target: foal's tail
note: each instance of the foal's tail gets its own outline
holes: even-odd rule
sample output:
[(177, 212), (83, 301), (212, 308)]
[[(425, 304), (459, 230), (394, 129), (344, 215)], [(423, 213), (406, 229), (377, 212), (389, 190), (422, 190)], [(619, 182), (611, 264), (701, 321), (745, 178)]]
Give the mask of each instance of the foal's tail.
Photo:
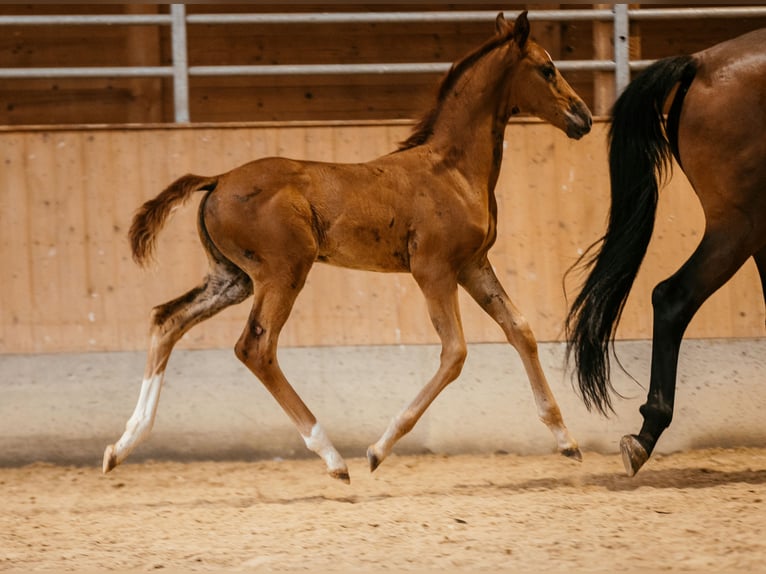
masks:
[[(567, 272), (577, 269), (590, 269), (590, 273), (570, 309), (566, 321), (567, 361), (573, 354), (582, 398), (588, 410), (595, 406), (603, 415), (612, 410), (609, 353), (627, 298), (646, 252), (653, 231), (658, 197), (659, 182), (671, 166), (671, 152), (676, 152), (677, 119), (683, 96), (696, 71), (696, 64), (690, 56), (678, 56), (657, 61), (631, 82), (614, 104), (609, 139), (609, 160), (611, 191), (611, 205), (606, 234), (591, 245)], [(670, 91), (680, 80), (681, 84), (666, 124), (663, 118), (663, 108)]]
[(191, 174), (187, 174), (178, 179), (170, 185), (157, 196), (143, 204), (135, 214), (129, 232), (129, 237), (134, 261), (140, 265), (145, 265), (152, 255), (157, 235), (164, 224), (167, 218), (176, 207), (189, 199), (192, 193), (203, 190), (212, 191), (218, 183), (218, 177), (205, 177)]

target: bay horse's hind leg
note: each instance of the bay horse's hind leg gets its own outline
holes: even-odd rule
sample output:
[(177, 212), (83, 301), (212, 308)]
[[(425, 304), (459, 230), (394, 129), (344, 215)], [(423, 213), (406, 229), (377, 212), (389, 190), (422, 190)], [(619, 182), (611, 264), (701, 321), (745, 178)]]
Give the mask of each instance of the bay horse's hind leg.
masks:
[(488, 260), (485, 259), (476, 264), (471, 264), (462, 271), (459, 279), (461, 284), (483, 310), (493, 318), (502, 329), (508, 341), (519, 353), (530, 382), (540, 419), (550, 430), (556, 439), (559, 451), (566, 456), (581, 462), (582, 455), (576, 442), (571, 436), (564, 422), (556, 400), (549, 386), (539, 360), (536, 340), (526, 320), (512, 302), (501, 285)]
[(103, 460), (103, 472), (108, 472), (123, 461), (150, 433), (156, 414), (166, 366), (175, 343), (192, 327), (231, 305), (242, 302), (252, 294), (252, 283), (247, 275), (227, 262), (211, 262), (211, 269), (203, 284), (176, 299), (154, 308), (151, 313), (150, 342), (145, 370), (137, 404), (119, 440), (106, 448)]
[(309, 409), (287, 380), (278, 363), (277, 356), (278, 337), (292, 309), (295, 300), (302, 287), (311, 264), (309, 263), (303, 270), (293, 270), (293, 279), (285, 281), (283, 276), (274, 274), (270, 281), (256, 284), (254, 303), (245, 329), (235, 347), (236, 356), (256, 375), (294, 423), (308, 448), (324, 459), (329, 475), (346, 483), (350, 482), (347, 465)]
[(709, 297), (728, 281), (751, 255), (753, 248), (750, 243), (749, 226), (736, 219), (727, 221), (707, 222), (707, 229), (698, 247), (692, 255), (676, 273), (656, 286), (652, 295), (652, 304), (654, 310), (650, 386), (645, 404), (640, 407), (644, 422), (638, 435), (625, 435), (620, 443), (625, 470), (629, 476), (633, 476), (649, 458), (660, 436), (672, 421), (679, 351), (684, 332), (699, 308)]

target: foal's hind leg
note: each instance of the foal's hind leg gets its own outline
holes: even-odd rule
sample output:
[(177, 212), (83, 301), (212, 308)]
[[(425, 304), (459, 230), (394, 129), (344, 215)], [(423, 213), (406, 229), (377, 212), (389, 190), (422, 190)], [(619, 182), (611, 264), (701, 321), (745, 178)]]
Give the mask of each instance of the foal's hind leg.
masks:
[(462, 286), (497, 323), (503, 330), (508, 341), (519, 353), (530, 382), (540, 418), (553, 434), (557, 442), (559, 451), (565, 456), (581, 461), (582, 457), (576, 441), (571, 437), (563, 421), (560, 410), (543, 371), (538, 357), (537, 342), (526, 320), (511, 301), (496, 276), (488, 260), (484, 260), (463, 270), (459, 278)]
[(330, 475), (347, 483), (350, 481), (347, 465), (330, 440), (314, 416), (288, 381), (279, 366), (277, 358), (278, 337), (290, 313), (295, 300), (302, 286), (311, 263), (299, 272), (300, 276), (287, 281), (282, 277), (275, 275), (267, 284), (256, 284), (254, 304), (246, 327), (235, 348), (236, 355), (260, 380), (277, 401), (296, 426), (308, 448), (322, 457), (325, 462)]
[(673, 415), (677, 368), (680, 347), (684, 332), (699, 308), (710, 296), (728, 281), (752, 253), (747, 237), (737, 236), (737, 230), (746, 230), (747, 226), (731, 221), (717, 229), (708, 222), (708, 228), (701, 242), (689, 260), (672, 276), (655, 287), (652, 296), (654, 316), (650, 384), (646, 403), (639, 408), (645, 420), (638, 435), (627, 435), (622, 438), (620, 444), (623, 460), (627, 474), (632, 477), (649, 458), (662, 432), (670, 425)]
[(154, 308), (151, 315), (150, 342), (145, 371), (137, 404), (119, 440), (106, 448), (103, 460), (103, 472), (108, 472), (123, 461), (137, 445), (149, 435), (155, 419), (166, 366), (175, 343), (193, 326), (231, 305), (241, 302), (252, 294), (252, 285), (247, 275), (234, 267), (223, 263), (213, 265), (203, 284), (174, 300)]
[(439, 368), (437, 372), (411, 403), (393, 419), (380, 439), (368, 448), (367, 455), (371, 470), (374, 471), (390, 452), (397, 441), (411, 430), (439, 393), (460, 374), (467, 352), (459, 312), (456, 280), (448, 269), (443, 273), (433, 273), (426, 277), (419, 277), (415, 270), (413, 274), (427, 300), (428, 310), (433, 324), (442, 342), (442, 348)]

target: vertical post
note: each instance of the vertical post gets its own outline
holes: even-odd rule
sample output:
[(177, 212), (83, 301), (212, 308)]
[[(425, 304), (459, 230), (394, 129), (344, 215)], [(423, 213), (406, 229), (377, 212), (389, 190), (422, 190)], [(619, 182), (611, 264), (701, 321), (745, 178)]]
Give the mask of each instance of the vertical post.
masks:
[[(642, 41), (640, 20), (633, 19), (629, 21), (629, 61), (636, 61), (642, 59)], [(629, 10), (628, 14), (630, 14), (630, 10), (636, 9), (640, 9), (640, 4), (635, 4), (633, 3), (628, 5)]]
[[(594, 74), (593, 91), (593, 113), (598, 116), (607, 115), (615, 99), (615, 71), (603, 72), (597, 70)], [(614, 38), (613, 23), (593, 20), (593, 47), (594, 59), (601, 60), (614, 60), (614, 51), (613, 42)], [(594, 4), (593, 9), (613, 9), (611, 4)]]
[(174, 106), (175, 123), (185, 123), (190, 121), (189, 106), (189, 85), (186, 30), (186, 16), (184, 4), (171, 4), (172, 24), (171, 28), (172, 50), (173, 76)]
[(614, 47), (615, 75), (615, 97), (618, 97), (630, 81), (630, 69), (629, 64), (630, 60), (629, 43), (629, 27), (628, 4), (615, 4), (613, 11), (614, 13)]

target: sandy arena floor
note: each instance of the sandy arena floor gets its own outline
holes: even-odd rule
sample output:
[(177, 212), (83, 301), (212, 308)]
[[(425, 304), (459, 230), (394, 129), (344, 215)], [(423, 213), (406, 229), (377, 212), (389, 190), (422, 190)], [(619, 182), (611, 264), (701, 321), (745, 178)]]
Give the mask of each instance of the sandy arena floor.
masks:
[(0, 469), (3, 511), (0, 515), (0, 570), (113, 571), (371, 571), (502, 571), (525, 572), (658, 571), (757, 572), (766, 568), (766, 449), (698, 450), (653, 458), (636, 478), (625, 477), (619, 456), (586, 453), (582, 466), (558, 456), (392, 456), (371, 476), (363, 459), (348, 460), (353, 479), (350, 487), (326, 477), (319, 459), (249, 462), (127, 463), (104, 477), (98, 468), (42, 465)]

